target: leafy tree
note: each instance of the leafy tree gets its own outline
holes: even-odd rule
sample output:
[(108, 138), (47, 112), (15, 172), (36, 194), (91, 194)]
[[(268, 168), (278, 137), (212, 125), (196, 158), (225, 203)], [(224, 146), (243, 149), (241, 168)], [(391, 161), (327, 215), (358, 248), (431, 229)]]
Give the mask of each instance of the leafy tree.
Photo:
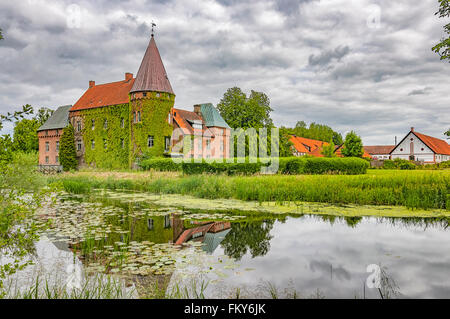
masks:
[(345, 140), (344, 145), (341, 152), (345, 157), (362, 157), (364, 153), (362, 140), (361, 139), (354, 131), (351, 131), (351, 132), (347, 134)]
[(40, 123), (38, 124), (43, 125), (53, 113), (55, 111), (44, 107), (39, 109), (35, 117), (35, 119)]
[(443, 133), (446, 135), (450, 137), (450, 129), (448, 130), (446, 131), (448, 132)]
[[(449, 23), (444, 26), (444, 32), (447, 33), (448, 37), (446, 38), (444, 37), (441, 41), (441, 42), (436, 45), (432, 48), (432, 51), (440, 55), (440, 60), (448, 59), (449, 63), (450, 61), (450, 23)], [(438, 12), (435, 13), (435, 15), (439, 15), (440, 18), (450, 17), (450, 4), (449, 0), (438, 0), (440, 5)]]
[(13, 147), (15, 151), (21, 151), (26, 152), (39, 151), (39, 143), (38, 139), (37, 130), (41, 125), (37, 119), (23, 119), (17, 122), (14, 128), (13, 141)]
[(264, 127), (268, 128), (273, 126), (272, 118), (271, 120), (270, 113), (272, 110), (268, 96), (264, 93), (258, 92), (252, 90), (249, 98), (239, 87), (234, 87), (227, 90), (217, 107), (221, 115), (231, 128), (253, 128), (258, 129)]
[(321, 154), (325, 156), (326, 157), (336, 157), (335, 150), (335, 145), (333, 141), (331, 140), (328, 145), (325, 145), (323, 146)]
[[(24, 157), (13, 158), (18, 154), (13, 154), (11, 138), (7, 135), (0, 138), (0, 254), (4, 262), (0, 263), (0, 298), (5, 296), (3, 281), (9, 276), (26, 267), (31, 261), (27, 256), (34, 251), (34, 243), (38, 238), (38, 233), (39, 229), (31, 217), (33, 216), (36, 209), (40, 204), (44, 194), (36, 190), (38, 175), (35, 171), (35, 154), (31, 156), (32, 161), (28, 161), (28, 165), (24, 168)], [(11, 122), (27, 115), (31, 114), (30, 107), (24, 106), (22, 111), (18, 111), (4, 115), (0, 115), (0, 129), (5, 121)], [(32, 191), (31, 196), (24, 196), (25, 192), (30, 193)]]
[(225, 254), (235, 259), (239, 260), (249, 251), (253, 258), (259, 256), (263, 256), (267, 254), (270, 248), (270, 241), (273, 237), (269, 234), (273, 227), (274, 221), (272, 220), (262, 222), (240, 223), (233, 224), (231, 230), (222, 242), (221, 245), (224, 249)]
[(286, 132), (284, 130), (280, 129), (280, 133), (279, 152), (279, 156), (282, 157), (289, 157), (293, 156), (293, 144), (290, 140), (290, 135)]
[(343, 143), (343, 140), (341, 134), (335, 131), (330, 127), (326, 125), (314, 123), (314, 122), (309, 125), (309, 128), (304, 121), (298, 121), (295, 128), (285, 128), (291, 135), (295, 135), (301, 137), (308, 138), (328, 142), (332, 140), (335, 145), (339, 145)]
[(78, 162), (76, 156), (75, 144), (74, 137), (74, 129), (72, 125), (68, 125), (64, 130), (60, 141), (60, 145), (59, 158), (60, 162), (63, 167), (64, 171), (74, 170), (78, 167)]

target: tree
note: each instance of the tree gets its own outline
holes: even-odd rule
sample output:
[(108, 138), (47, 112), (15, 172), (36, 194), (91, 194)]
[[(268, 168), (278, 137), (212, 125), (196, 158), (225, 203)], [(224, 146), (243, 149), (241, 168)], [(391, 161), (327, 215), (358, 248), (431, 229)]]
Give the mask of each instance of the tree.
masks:
[(325, 156), (326, 157), (336, 157), (335, 150), (335, 145), (333, 141), (331, 139), (328, 145), (324, 145), (322, 149), (321, 154)]
[(341, 152), (345, 157), (362, 157), (364, 153), (362, 140), (361, 139), (354, 131), (351, 131), (351, 132), (347, 134), (345, 140), (344, 145)]
[(446, 135), (450, 137), (450, 129), (448, 130), (446, 131), (448, 132), (443, 133)]
[(246, 94), (238, 87), (234, 87), (227, 90), (217, 107), (221, 115), (231, 128), (253, 128), (257, 129), (265, 127), (269, 128), (273, 126), (272, 120), (270, 117), (270, 113), (272, 110), (268, 96), (264, 93), (258, 92), (252, 90), (250, 96), (247, 98)]
[[(450, 61), (450, 23), (449, 23), (444, 26), (444, 32), (447, 33), (448, 37), (446, 38), (441, 39), (441, 42), (436, 45), (432, 48), (432, 51), (440, 55), (440, 60), (448, 59), (449, 63)], [(450, 17), (450, 4), (449, 0), (438, 0), (440, 5), (439, 11), (435, 13), (435, 15), (439, 15), (439, 18)]]
[(339, 145), (343, 143), (341, 134), (335, 131), (331, 127), (322, 124), (312, 123), (307, 128), (307, 124), (303, 121), (298, 121), (295, 128), (285, 128), (289, 133), (297, 136), (307, 138), (328, 142), (332, 140), (335, 145)]
[(0, 40), (3, 39), (2, 30), (0, 27)]
[(247, 223), (237, 223), (233, 224), (231, 230), (222, 242), (221, 245), (224, 249), (224, 253), (228, 256), (240, 260), (248, 251), (253, 258), (266, 255), (270, 248), (270, 240), (274, 237), (269, 234), (273, 227), (274, 220), (268, 220), (266, 221), (262, 221)]
[(61, 164), (63, 167), (64, 171), (74, 170), (78, 167), (78, 162), (76, 156), (75, 144), (74, 135), (74, 129), (72, 125), (70, 125), (64, 128), (60, 143), (59, 159)]
[(38, 124), (43, 125), (54, 112), (55, 111), (48, 108), (47, 108), (44, 107), (39, 109), (35, 117), (35, 119), (40, 123)]
[(23, 119), (17, 122), (14, 128), (13, 141), (13, 147), (15, 151), (20, 151), (27, 152), (38, 151), (39, 149), (39, 144), (37, 132), (38, 129), (41, 125), (38, 120), (33, 118), (34, 119)]

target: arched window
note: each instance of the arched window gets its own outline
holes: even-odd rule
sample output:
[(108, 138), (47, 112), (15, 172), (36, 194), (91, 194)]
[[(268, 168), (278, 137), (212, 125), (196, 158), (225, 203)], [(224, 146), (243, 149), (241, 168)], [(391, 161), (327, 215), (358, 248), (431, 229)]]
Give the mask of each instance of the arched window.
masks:
[(138, 113), (138, 122), (141, 122), (141, 114), (139, 110)]

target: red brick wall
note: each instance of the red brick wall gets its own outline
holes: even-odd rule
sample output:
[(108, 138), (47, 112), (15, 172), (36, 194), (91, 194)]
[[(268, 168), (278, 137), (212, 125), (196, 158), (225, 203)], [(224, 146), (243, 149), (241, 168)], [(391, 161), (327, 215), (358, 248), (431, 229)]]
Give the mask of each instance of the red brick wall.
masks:
[[(59, 161), (56, 160), (59, 155), (59, 151), (57, 149), (57, 142), (59, 142), (62, 133), (62, 129), (52, 130), (42, 131), (38, 132), (39, 142), (39, 165), (59, 165)], [(47, 144), (48, 146), (48, 151), (47, 148)]]

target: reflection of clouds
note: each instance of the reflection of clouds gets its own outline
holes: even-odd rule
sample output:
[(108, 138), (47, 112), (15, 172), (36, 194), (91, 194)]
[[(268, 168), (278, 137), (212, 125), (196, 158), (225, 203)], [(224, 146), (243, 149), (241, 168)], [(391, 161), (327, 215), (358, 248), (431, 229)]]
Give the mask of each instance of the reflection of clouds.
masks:
[[(248, 267), (256, 270), (243, 273), (238, 277), (232, 276), (226, 280), (228, 285), (251, 284), (260, 280), (271, 281), (279, 287), (287, 287), (291, 279), (297, 290), (305, 296), (319, 288), (327, 298), (336, 297), (349, 297), (362, 296), (364, 282), (369, 274), (365, 271), (368, 264), (380, 264), (386, 268), (388, 274), (398, 285), (403, 297), (432, 297), (440, 294), (433, 291), (433, 287), (441, 287), (450, 286), (450, 272), (448, 268), (450, 257), (442, 253), (450, 248), (449, 233), (441, 227), (428, 227), (425, 232), (423, 226), (393, 224), (386, 221), (382, 223), (374, 218), (365, 218), (354, 228), (348, 227), (344, 221), (336, 220), (333, 226), (315, 217), (306, 216), (299, 218), (289, 218), (286, 223), (276, 222), (271, 232), (272, 237), (270, 251), (263, 257), (253, 259), (247, 253), (239, 263), (242, 268)], [(379, 293), (366, 287), (366, 298), (379, 298)], [(443, 294), (439, 297), (450, 297), (448, 291), (442, 288), (435, 288)], [(333, 264), (333, 277), (329, 274)], [(219, 254), (223, 253), (220, 248), (215, 251)]]

